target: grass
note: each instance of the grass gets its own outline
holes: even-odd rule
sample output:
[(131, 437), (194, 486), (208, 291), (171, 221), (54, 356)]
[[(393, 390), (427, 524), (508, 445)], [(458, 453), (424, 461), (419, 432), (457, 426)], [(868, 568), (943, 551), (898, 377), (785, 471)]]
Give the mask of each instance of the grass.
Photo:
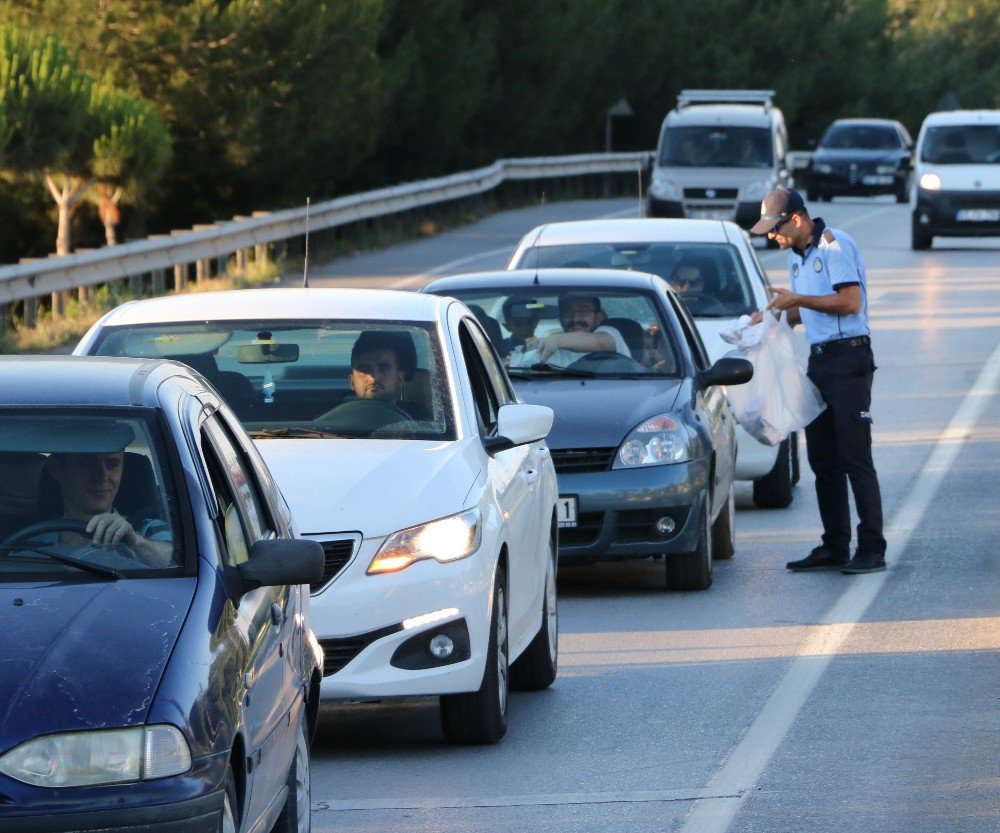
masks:
[[(71, 344), (79, 339), (104, 314), (124, 302), (143, 297), (152, 297), (151, 293), (137, 294), (129, 289), (127, 283), (102, 285), (92, 288), (88, 302), (81, 302), (75, 297), (71, 298), (63, 315), (53, 319), (50, 309), (41, 311), (35, 327), (27, 327), (21, 318), (14, 318), (8, 327), (0, 331), (0, 354), (43, 353)], [(200, 283), (190, 283), (178, 292), (171, 291), (166, 294), (179, 294), (255, 287), (273, 283), (280, 278), (281, 265), (266, 258), (260, 262), (249, 263), (245, 271), (239, 272), (230, 271), (226, 276), (211, 278)]]

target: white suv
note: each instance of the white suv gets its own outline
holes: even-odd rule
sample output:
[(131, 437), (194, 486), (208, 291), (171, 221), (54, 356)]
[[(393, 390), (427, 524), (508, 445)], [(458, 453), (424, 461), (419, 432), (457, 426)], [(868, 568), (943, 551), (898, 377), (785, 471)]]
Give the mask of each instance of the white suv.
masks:
[[(725, 324), (742, 315), (763, 308), (769, 302), (768, 279), (746, 233), (733, 223), (706, 220), (649, 219), (618, 219), (553, 223), (537, 227), (524, 236), (508, 264), (508, 270), (552, 267), (629, 269), (655, 274), (669, 281), (678, 267), (697, 262), (705, 283), (699, 292), (680, 292), (695, 321), (712, 363), (733, 349), (719, 335)], [(776, 447), (763, 445), (740, 427), (737, 431), (736, 479), (753, 481), (754, 503), (761, 508), (782, 508), (790, 505), (798, 475), (797, 438), (793, 435)]]

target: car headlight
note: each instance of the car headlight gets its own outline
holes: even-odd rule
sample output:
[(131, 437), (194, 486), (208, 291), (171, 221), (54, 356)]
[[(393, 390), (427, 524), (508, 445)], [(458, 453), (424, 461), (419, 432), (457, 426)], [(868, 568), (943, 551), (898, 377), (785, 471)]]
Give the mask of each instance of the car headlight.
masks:
[(895, 174), (898, 170), (898, 165), (892, 164), (882, 164), (876, 166), (876, 174)]
[(367, 571), (368, 575), (397, 572), (420, 560), (431, 559), (445, 563), (465, 558), (477, 550), (481, 542), (481, 517), (478, 507), (458, 514), (399, 531), (388, 536), (374, 557)]
[(750, 183), (744, 186), (741, 190), (741, 199), (744, 201), (755, 201), (762, 200), (773, 190), (774, 186), (772, 180), (768, 179)]
[(630, 432), (619, 448), (612, 469), (631, 468), (676, 463), (691, 460), (689, 432), (674, 416), (663, 414), (646, 420)]
[(679, 189), (675, 181), (667, 177), (654, 174), (653, 178), (650, 184), (649, 192), (653, 196), (660, 199), (679, 199), (680, 195)]
[(818, 163), (813, 165), (813, 169), (816, 173), (825, 174), (831, 174), (833, 171), (833, 166), (827, 163)]
[(57, 734), (41, 737), (24, 742), (0, 757), (0, 772), (18, 781), (40, 787), (77, 787), (110, 784), (162, 778), (186, 772), (191, 766), (190, 750), (182, 733), (172, 725), (159, 725), (133, 728)]
[(939, 191), (942, 187), (941, 177), (935, 173), (925, 173), (920, 178), (919, 183), (919, 187), (924, 190), (931, 191)]

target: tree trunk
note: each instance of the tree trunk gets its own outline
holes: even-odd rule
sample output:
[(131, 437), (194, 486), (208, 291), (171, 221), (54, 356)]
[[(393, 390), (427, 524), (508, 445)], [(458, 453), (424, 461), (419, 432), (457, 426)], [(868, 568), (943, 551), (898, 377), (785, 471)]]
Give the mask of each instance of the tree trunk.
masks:
[[(63, 256), (70, 254), (72, 250), (71, 241), (71, 218), (73, 209), (90, 183), (78, 177), (62, 174), (45, 173), (45, 180), (49, 190), (58, 208), (58, 224), (56, 242), (56, 255)], [(57, 176), (62, 182), (61, 187), (56, 180)]]

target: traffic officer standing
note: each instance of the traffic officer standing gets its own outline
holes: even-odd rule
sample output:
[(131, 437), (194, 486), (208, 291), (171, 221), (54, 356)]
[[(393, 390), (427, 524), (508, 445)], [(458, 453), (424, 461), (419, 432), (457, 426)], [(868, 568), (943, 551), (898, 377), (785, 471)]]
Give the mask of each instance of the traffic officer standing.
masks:
[[(762, 202), (760, 219), (750, 231), (767, 236), (788, 252), (791, 289), (769, 288), (774, 297), (768, 308), (788, 311), (788, 324), (803, 323), (811, 349), (807, 372), (828, 406), (806, 429), (808, 460), (816, 478), (816, 492), (823, 528), (822, 543), (805, 558), (786, 564), (791, 571), (840, 569), (845, 575), (885, 571), (885, 543), (880, 489), (871, 453), (871, 388), (875, 369), (867, 317), (866, 272), (856, 244), (845, 232), (827, 227), (821, 218), (811, 219), (799, 192), (783, 188), (772, 191)], [(847, 487), (849, 481), (859, 518), (857, 548), (854, 558), (850, 559), (851, 521)]]

